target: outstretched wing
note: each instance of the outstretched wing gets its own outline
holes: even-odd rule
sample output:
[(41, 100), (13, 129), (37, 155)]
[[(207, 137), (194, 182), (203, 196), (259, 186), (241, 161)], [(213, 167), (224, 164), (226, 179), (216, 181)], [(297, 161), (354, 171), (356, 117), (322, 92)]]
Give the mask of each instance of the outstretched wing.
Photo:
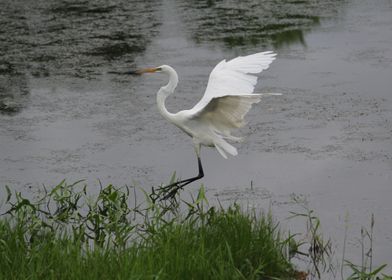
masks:
[(224, 158), (227, 158), (227, 153), (234, 156), (237, 155), (237, 149), (226, 141), (227, 140), (239, 141), (241, 138), (231, 135), (231, 131), (236, 128), (242, 127), (245, 124), (244, 119), (245, 116), (251, 108), (252, 104), (259, 102), (264, 95), (281, 95), (278, 93), (265, 93), (263, 94), (233, 95), (220, 96), (212, 98), (208, 104), (201, 110), (192, 116), (188, 117), (188, 121), (202, 124), (204, 128), (209, 128), (203, 132), (208, 134), (209, 139), (212, 140), (213, 144), (219, 152)]
[(240, 140), (240, 138), (231, 135), (231, 130), (240, 127), (244, 125), (244, 118), (254, 103), (258, 103), (264, 94), (253, 94), (254, 88), (257, 82), (257, 77), (250, 74), (256, 74), (269, 67), (270, 63), (275, 59), (276, 54), (272, 52), (263, 52), (243, 57), (238, 57), (227, 62), (223, 60), (211, 72), (207, 88), (203, 97), (192, 109), (187, 111), (189, 121), (205, 124), (209, 129), (209, 134), (212, 139), (215, 146), (221, 155), (226, 158), (226, 153), (233, 155), (237, 154), (237, 149), (224, 140)]
[(203, 109), (210, 102), (212, 98), (229, 95), (243, 95), (252, 94), (257, 81), (257, 77), (250, 74), (256, 74), (268, 68), (271, 63), (275, 58), (276, 54), (270, 51), (266, 51), (242, 57), (242, 55), (229, 61), (224, 60), (217, 64), (210, 75), (207, 87), (203, 97), (191, 110), (195, 113)]
[[(248, 95), (229, 95), (218, 97), (213, 97), (207, 105), (195, 115), (194, 114), (193, 119), (197, 119), (204, 123), (207, 123), (213, 126), (214, 130), (223, 136), (230, 138), (232, 137), (230, 134), (230, 130), (236, 128), (241, 128), (244, 124), (244, 118), (250, 109), (253, 103), (259, 103), (262, 94), (250, 94)], [(236, 140), (235, 138), (230, 140)]]

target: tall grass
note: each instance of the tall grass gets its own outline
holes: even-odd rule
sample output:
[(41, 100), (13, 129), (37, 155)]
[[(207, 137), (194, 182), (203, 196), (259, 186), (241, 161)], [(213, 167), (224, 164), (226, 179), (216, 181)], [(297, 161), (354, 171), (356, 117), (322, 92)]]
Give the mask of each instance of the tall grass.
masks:
[[(49, 191), (45, 189), (39, 198), (30, 201), (18, 192), (12, 193), (9, 188), (5, 187), (5, 204), (0, 208), (5, 210), (0, 219), (0, 279), (298, 279), (322, 279), (327, 274), (336, 276), (332, 262), (333, 253), (330, 240), (323, 238), (320, 221), (311, 209), (306, 206), (303, 212), (292, 213), (292, 218), (306, 220), (305, 233), (283, 234), (270, 213), (257, 213), (251, 210), (243, 211), (236, 203), (226, 209), (209, 206), (202, 186), (196, 198), (185, 201), (179, 195), (164, 188), (153, 189), (151, 194), (145, 193), (142, 200), (137, 198), (135, 188), (117, 188), (111, 185), (102, 187), (96, 196), (88, 196), (86, 187), (78, 183), (68, 185), (64, 181)], [(348, 279), (373, 280), (377, 279), (390, 280), (391, 276), (382, 273), (386, 265), (375, 267), (372, 262), (374, 217), (372, 216), (370, 230), (361, 229), (362, 263), (357, 266), (343, 257), (341, 279), (347, 273)], [(306, 272), (298, 270), (293, 264), (294, 258), (304, 260)]]
[(293, 279), (296, 273), (287, 255), (288, 246), (271, 216), (263, 213), (244, 212), (236, 205), (227, 209), (205, 207), (206, 202), (202, 188), (197, 198), (190, 202), (181, 201), (178, 197), (165, 201), (152, 203), (146, 195), (146, 203), (129, 208), (130, 191), (109, 186), (102, 189), (97, 197), (93, 199), (87, 196), (86, 189), (63, 182), (34, 202), (26, 199), (19, 193), (12, 195), (9, 189), (6, 201), (8, 208), (0, 224), (0, 279)]

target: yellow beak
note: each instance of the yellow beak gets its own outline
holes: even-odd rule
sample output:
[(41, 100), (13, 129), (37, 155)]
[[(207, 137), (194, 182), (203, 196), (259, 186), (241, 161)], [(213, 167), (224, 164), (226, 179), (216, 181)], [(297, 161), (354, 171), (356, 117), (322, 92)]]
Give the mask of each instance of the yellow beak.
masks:
[(160, 70), (158, 69), (160, 68), (146, 68), (144, 69), (137, 70), (135, 71), (131, 71), (127, 73), (135, 75), (140, 75), (146, 73), (154, 73)]

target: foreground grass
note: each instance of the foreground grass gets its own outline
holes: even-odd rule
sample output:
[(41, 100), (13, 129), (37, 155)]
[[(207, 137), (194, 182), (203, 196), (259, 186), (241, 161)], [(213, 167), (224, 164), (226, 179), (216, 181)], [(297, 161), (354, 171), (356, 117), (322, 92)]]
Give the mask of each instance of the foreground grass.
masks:
[[(79, 209), (83, 204), (81, 198), (82, 192), (76, 192), (68, 186), (62, 185), (54, 192), (46, 194), (45, 201), (33, 203), (17, 195), (7, 214), (7, 219), (0, 220), (0, 279), (293, 279), (296, 272), (286, 255), (288, 243), (282, 239), (277, 226), (269, 216), (243, 212), (236, 206), (226, 210), (211, 208), (205, 211), (202, 206), (203, 196), (200, 192), (198, 200), (187, 204), (186, 216), (178, 213), (179, 203), (151, 205), (142, 211), (140, 207), (129, 209), (125, 205), (128, 194), (110, 186), (102, 190), (96, 201), (88, 203), (88, 212)], [(136, 213), (140, 215), (138, 222), (130, 216)], [(48, 197), (55, 202), (51, 206)]]
[[(96, 197), (87, 196), (86, 188), (77, 183), (70, 185), (62, 182), (50, 191), (45, 189), (41, 196), (33, 201), (25, 198), (18, 192), (13, 193), (6, 187), (0, 218), (0, 279), (298, 279), (326, 279), (325, 275), (336, 275), (336, 269), (333, 265), (331, 240), (323, 238), (319, 220), (311, 209), (305, 207), (304, 212), (293, 213), (292, 218), (306, 220), (305, 234), (281, 234), (278, 223), (274, 222), (270, 214), (242, 211), (236, 203), (227, 209), (210, 207), (204, 193), (204, 188), (200, 189), (197, 197), (185, 202), (179, 195), (170, 196), (170, 190), (155, 189), (149, 196), (146, 192), (141, 203), (134, 188), (116, 188), (111, 185), (101, 189)], [(392, 280), (392, 276), (383, 274), (386, 263), (376, 267), (372, 264), (373, 252), (372, 247), (374, 220), (372, 215), (370, 230), (361, 229), (362, 264), (356, 265), (343, 257), (341, 268), (341, 279)], [(293, 259), (304, 261), (306, 272), (297, 271), (292, 263)]]
[(86, 248), (86, 244), (67, 235), (58, 236), (52, 233), (47, 233), (30, 241), (26, 241), (24, 233), (19, 225), (11, 226), (9, 222), (1, 221), (0, 226), (0, 279), (154, 279), (270, 279), (274, 277), (281, 279), (290, 278), (293, 271), (292, 267), (282, 254), (280, 241), (275, 229), (269, 219), (263, 218), (256, 220), (237, 211), (216, 213), (206, 225), (200, 226), (187, 221), (182, 224), (171, 224), (161, 228), (154, 234), (131, 244), (128, 248), (123, 249), (94, 247), (93, 249)]

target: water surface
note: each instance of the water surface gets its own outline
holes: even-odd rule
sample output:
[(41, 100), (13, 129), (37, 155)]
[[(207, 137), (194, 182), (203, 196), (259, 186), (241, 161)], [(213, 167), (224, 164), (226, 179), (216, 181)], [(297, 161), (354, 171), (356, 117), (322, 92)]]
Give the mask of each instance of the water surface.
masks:
[[(180, 75), (180, 83), (174, 96), (168, 99), (167, 106), (173, 112), (193, 106), (202, 96), (211, 69), (221, 60), (265, 50), (275, 50), (279, 55), (268, 71), (262, 73), (257, 91), (283, 92), (283, 96), (266, 98), (252, 109), (248, 117), (249, 123), (238, 133), (246, 136), (245, 142), (237, 144), (239, 155), (226, 161), (213, 149), (203, 149), (201, 154), (206, 174), (202, 181), (206, 186), (211, 200), (218, 198), (223, 202), (235, 200), (263, 208), (271, 202), (277, 214), (284, 216), (295, 207), (289, 202), (292, 193), (306, 199), (320, 217), (326, 233), (338, 244), (343, 240), (345, 214), (349, 212), (351, 252), (353, 259), (361, 252), (354, 245), (360, 226), (369, 224), (371, 212), (376, 216), (375, 263), (392, 263), (392, 205), (392, 137), (392, 48), (392, 4), (388, 1), (243, 1), (187, 1), (183, 0), (149, 1), (33, 1), (0, 2), (0, 184), (21, 190), (42, 185), (53, 186), (65, 178), (70, 182), (83, 179), (91, 186), (97, 186), (98, 179), (104, 184), (135, 185), (147, 188), (165, 182), (174, 170), (183, 178), (196, 174), (197, 165), (190, 139), (175, 127), (163, 120), (155, 108), (155, 93), (166, 80), (161, 76), (130, 77), (113, 73), (144, 66), (173, 65)], [(189, 187), (190, 192), (197, 189), (197, 184)]]

